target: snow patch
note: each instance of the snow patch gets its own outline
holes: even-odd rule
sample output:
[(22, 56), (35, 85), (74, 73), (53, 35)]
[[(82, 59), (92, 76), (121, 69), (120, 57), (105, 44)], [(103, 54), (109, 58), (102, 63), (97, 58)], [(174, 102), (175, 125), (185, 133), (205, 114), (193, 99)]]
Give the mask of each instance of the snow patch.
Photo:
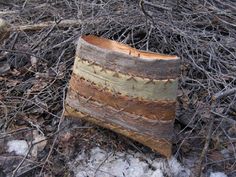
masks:
[(29, 147), (26, 141), (24, 140), (13, 140), (11, 141), (10, 141), (7, 143), (8, 149), (7, 151), (10, 152), (15, 152), (16, 155), (20, 155), (25, 156), (27, 153), (29, 149)]
[(166, 176), (171, 177), (190, 177), (190, 171), (182, 166), (174, 157), (169, 160), (161, 159), (153, 159), (144, 155), (140, 153), (134, 152), (114, 152), (116, 153), (107, 152), (99, 148), (93, 148), (88, 156), (83, 152), (79, 154), (75, 161), (70, 164), (73, 170), (77, 177), (115, 177), (113, 176), (120, 177), (162, 177)]
[(220, 172), (211, 172), (210, 175), (210, 177), (226, 177), (228, 176), (224, 173)]

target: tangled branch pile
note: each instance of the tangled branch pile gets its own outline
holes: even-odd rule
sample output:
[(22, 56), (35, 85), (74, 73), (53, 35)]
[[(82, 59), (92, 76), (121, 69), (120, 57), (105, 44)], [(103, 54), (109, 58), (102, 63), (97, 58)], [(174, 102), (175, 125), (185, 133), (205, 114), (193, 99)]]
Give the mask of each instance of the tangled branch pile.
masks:
[[(169, 0), (158, 1), (136, 0), (80, 0), (34, 1), (17, 0), (13, 1), (0, 1), (0, 16), (6, 20), (13, 26), (11, 34), (0, 47), (0, 114), (1, 140), (19, 131), (36, 129), (53, 142), (53, 148), (49, 143), (44, 153), (35, 160), (34, 169), (40, 167), (43, 171), (50, 171), (48, 160), (53, 160), (57, 153), (56, 142), (57, 134), (61, 129), (61, 123), (63, 111), (63, 102), (75, 53), (75, 43), (78, 37), (83, 34), (94, 34), (126, 43), (138, 49), (169, 54), (174, 54), (180, 56), (182, 60), (182, 73), (179, 86), (179, 94), (176, 127), (177, 133), (175, 141), (176, 147), (176, 154), (183, 159), (188, 156), (198, 156), (201, 152), (200, 165), (203, 160), (205, 169), (214, 168), (219, 168), (226, 171), (229, 176), (235, 174), (236, 142), (236, 15), (236, 2), (229, 0), (177, 0), (173, 1)], [(3, 65), (7, 70), (1, 71)], [(201, 150), (205, 144), (205, 150)]]

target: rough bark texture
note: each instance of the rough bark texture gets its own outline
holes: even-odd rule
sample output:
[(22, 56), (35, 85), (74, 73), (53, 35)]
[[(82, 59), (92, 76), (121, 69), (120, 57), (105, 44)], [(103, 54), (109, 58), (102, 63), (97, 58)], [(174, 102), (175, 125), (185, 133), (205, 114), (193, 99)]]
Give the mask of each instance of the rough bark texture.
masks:
[(80, 96), (79, 96), (72, 91), (71, 92), (70, 90), (68, 98), (67, 96), (67, 101), (71, 107), (72, 107), (79, 111), (84, 112), (102, 121), (106, 121), (109, 123), (117, 124), (125, 129), (132, 130), (130, 131), (142, 132), (143, 134), (150, 135), (157, 138), (164, 138), (171, 139), (172, 135), (172, 130), (173, 120), (171, 121), (163, 121), (150, 119), (132, 114), (126, 112), (122, 110), (118, 110), (109, 106), (89, 100)]
[(84, 120), (86, 120), (103, 127), (106, 128), (107, 128), (132, 139), (141, 143), (151, 148), (155, 151), (159, 152), (159, 153), (168, 157), (170, 157), (171, 153), (171, 150), (172, 146), (171, 142), (166, 139), (162, 138), (156, 138), (149, 136), (151, 135), (147, 135), (137, 132), (128, 130), (116, 124), (106, 122), (108, 121), (103, 121), (96, 119), (98, 118), (91, 117), (91, 116), (78, 111), (79, 110), (74, 109), (69, 106), (67, 106), (66, 109), (66, 116), (69, 116), (73, 118), (80, 118)]
[(66, 116), (78, 117), (92, 122), (126, 136), (139, 142), (168, 157), (171, 155), (171, 142), (173, 130), (173, 125), (175, 117), (175, 107), (179, 66), (179, 57), (139, 51), (128, 46), (109, 40), (92, 36), (85, 36), (80, 38), (78, 45), (75, 62), (66, 101)]
[(108, 69), (114, 70), (115, 71), (133, 75), (146, 78), (153, 79), (174, 79), (178, 77), (180, 72), (180, 61), (177, 56), (159, 54), (148, 52), (140, 51), (130, 47), (124, 44), (119, 44), (119, 47), (116, 42), (105, 39), (92, 36), (86, 36), (79, 39), (78, 43), (77, 48), (76, 56), (87, 60), (95, 63)]
[(104, 86), (115, 93), (120, 93), (123, 95), (128, 95), (135, 98), (137, 97), (142, 99), (149, 100), (169, 100), (173, 101), (176, 97), (176, 93), (177, 81), (176, 79), (162, 80), (151, 80), (148, 78), (144, 78), (133, 76), (127, 74), (123, 74), (106, 69), (89, 62), (81, 60), (81, 59), (76, 57), (73, 72), (77, 75), (83, 77), (101, 87), (105, 87)]
[(84, 97), (89, 98), (90, 96), (91, 100), (93, 100), (110, 106), (116, 108), (116, 109), (125, 111), (130, 113), (135, 114), (142, 116), (144, 116), (150, 119), (163, 120), (163, 121), (168, 120), (173, 120), (174, 115), (175, 117), (175, 112), (169, 110), (175, 110), (176, 105), (174, 101), (151, 101), (141, 100), (137, 98), (131, 98), (127, 96), (122, 96), (119, 94), (115, 94), (107, 89), (100, 89), (96, 85), (85, 80), (81, 78), (74, 74), (73, 73), (70, 82), (70, 89)]

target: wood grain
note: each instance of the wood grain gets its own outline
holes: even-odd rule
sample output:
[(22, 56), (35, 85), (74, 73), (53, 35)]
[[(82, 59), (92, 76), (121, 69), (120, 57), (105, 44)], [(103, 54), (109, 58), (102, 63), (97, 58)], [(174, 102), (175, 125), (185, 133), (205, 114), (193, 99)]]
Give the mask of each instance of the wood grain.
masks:
[(139, 98), (149, 100), (170, 100), (172, 101), (176, 99), (177, 91), (178, 81), (177, 79), (165, 80), (151, 80), (146, 78), (142, 78), (128, 75), (117, 73), (113, 71), (109, 70), (105, 70), (101, 67), (90, 63), (86, 61), (82, 61), (80, 58), (76, 57), (73, 70), (73, 73), (90, 81), (101, 87), (105, 87), (113, 92), (118, 93), (129, 96), (135, 98)]
[(178, 77), (180, 73), (180, 60), (177, 56), (160, 54), (142, 51), (132, 48), (127, 45), (106, 39), (89, 35), (80, 37), (78, 42), (75, 61), (66, 100), (66, 116), (70, 116), (80, 118), (94, 123), (126, 136), (141, 143), (170, 158), (172, 144), (173, 126), (175, 118), (175, 106), (177, 94), (178, 81)]
[(79, 39), (77, 47), (76, 56), (89, 61), (95, 63), (108, 69), (126, 74), (134, 75), (140, 77), (154, 79), (174, 79), (178, 77), (180, 73), (180, 60), (177, 56), (171, 55), (166, 55), (149, 52), (142, 51), (132, 48), (127, 45), (121, 44), (117, 42), (102, 38), (99, 38), (95, 36), (90, 35), (88, 36), (83, 36)]
[(173, 121), (174, 120), (162, 122), (164, 121), (154, 120), (150, 119), (133, 114), (128, 113), (123, 111), (117, 110), (109, 106), (98, 103), (94, 101), (88, 100), (75, 93), (72, 91), (70, 91), (66, 101), (68, 105), (74, 108), (80, 112), (90, 115), (93, 117), (95, 117), (100, 120), (109, 122), (120, 126), (131, 131), (134, 131), (139, 132), (142, 134), (150, 135), (157, 138), (162, 138), (169, 139), (169, 141), (172, 137), (172, 133)]
[(72, 74), (70, 82), (70, 89), (86, 98), (89, 98), (97, 102), (105, 104), (120, 110), (123, 109), (123, 111), (128, 112), (132, 114), (136, 114), (142, 116), (152, 119), (165, 121), (172, 120), (175, 118), (175, 112), (176, 104), (175, 106), (176, 101), (168, 101), (164, 100), (160, 101), (149, 101), (143, 100), (136, 98), (129, 98), (128, 96), (124, 96), (117, 94), (115, 94), (107, 89), (99, 87), (93, 83), (92, 83), (81, 78), (74, 74)]
[(149, 135), (141, 134), (140, 132), (132, 131), (131, 131), (120, 126), (116, 124), (115, 124), (93, 117), (90, 115), (80, 112), (77, 110), (73, 108), (68, 105), (66, 105), (65, 110), (65, 114), (68, 116), (75, 118), (80, 118), (93, 123), (95, 124), (111, 130), (115, 132), (125, 136), (129, 138), (139, 142), (149, 147), (153, 150), (158, 152), (163, 155), (169, 158), (171, 157), (171, 153), (172, 147), (171, 141), (169, 141), (165, 139), (156, 138)]

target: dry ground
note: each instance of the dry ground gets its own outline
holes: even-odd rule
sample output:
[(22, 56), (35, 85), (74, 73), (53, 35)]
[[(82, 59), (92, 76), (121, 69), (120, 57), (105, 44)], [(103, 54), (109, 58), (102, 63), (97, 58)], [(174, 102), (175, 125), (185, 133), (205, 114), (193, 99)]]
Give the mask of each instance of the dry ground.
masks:
[[(176, 122), (175, 125), (176, 135), (174, 139), (174, 155), (182, 162), (193, 170), (194, 177), (198, 175), (199, 171), (206, 173), (214, 170), (223, 171), (229, 176), (236, 176), (236, 94), (236, 2), (232, 0), (168, 0), (158, 1), (118, 0), (16, 0), (8, 1), (0, 0), (0, 16), (12, 25), (10, 36), (0, 45), (0, 175), (31, 176), (74, 176), (67, 164), (80, 152), (97, 146), (115, 151), (125, 151), (129, 149), (143, 153), (151, 153), (150, 149), (111, 132), (78, 120), (63, 120), (63, 105), (75, 53), (76, 40), (83, 34), (94, 34), (126, 43), (139, 49), (169, 54), (175, 54), (181, 57), (182, 62)], [(32, 150), (24, 157), (7, 152), (7, 142), (15, 139), (27, 140)]]

